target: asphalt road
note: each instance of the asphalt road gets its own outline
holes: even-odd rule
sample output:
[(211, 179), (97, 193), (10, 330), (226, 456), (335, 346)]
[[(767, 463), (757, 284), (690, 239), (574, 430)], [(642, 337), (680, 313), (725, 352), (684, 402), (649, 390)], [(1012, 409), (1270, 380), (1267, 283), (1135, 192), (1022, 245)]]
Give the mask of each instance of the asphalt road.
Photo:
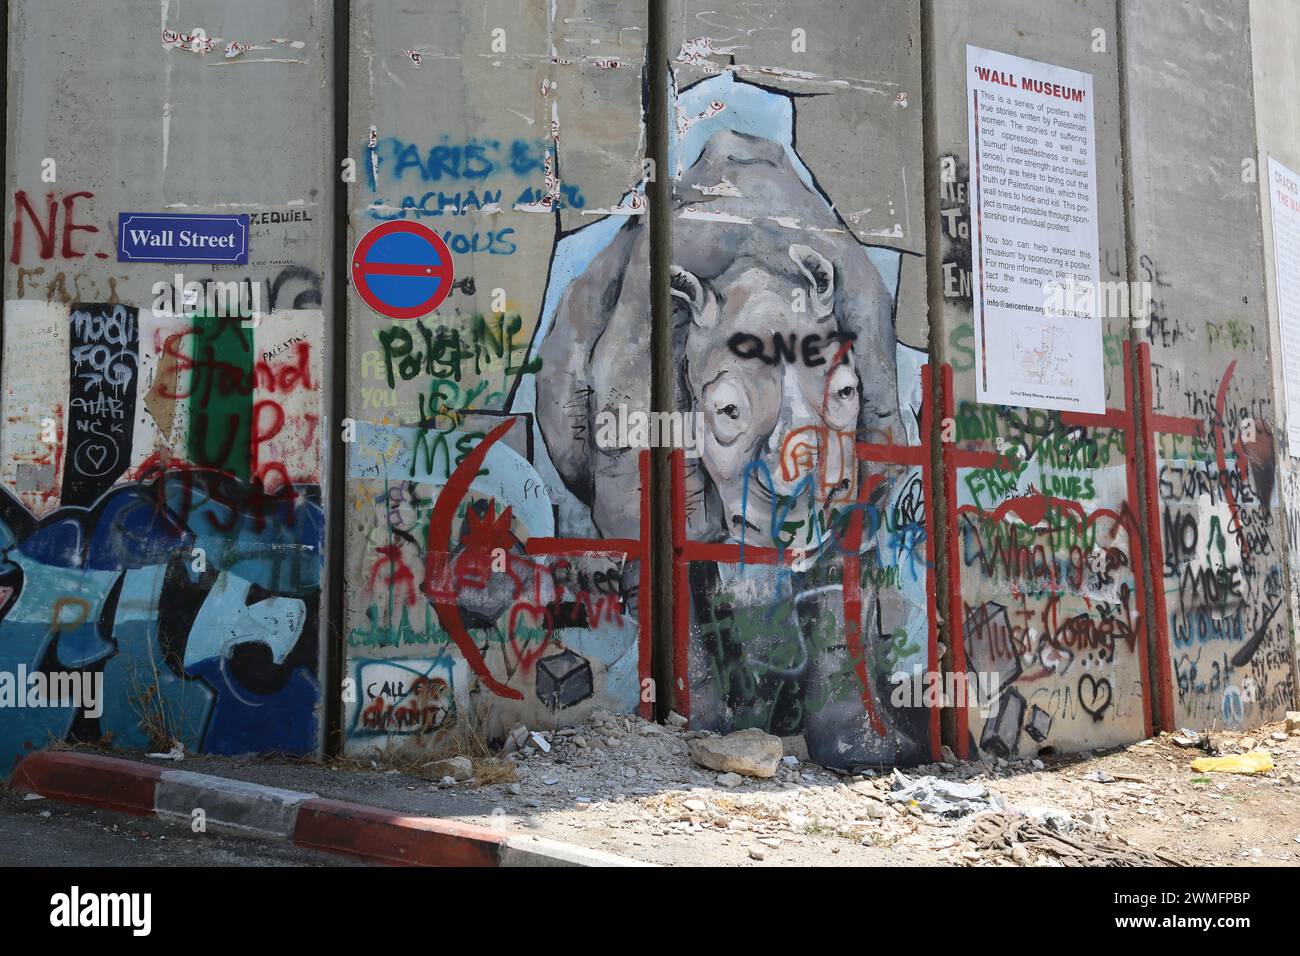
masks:
[(212, 833), (194, 834), (187, 828), (153, 819), (70, 805), (50, 800), (28, 800), (7, 790), (0, 790), (0, 866), (92, 867), (97, 866), (254, 866), (258, 867), (343, 866), (361, 865), (360, 861), (296, 847), (291, 844), (220, 836)]

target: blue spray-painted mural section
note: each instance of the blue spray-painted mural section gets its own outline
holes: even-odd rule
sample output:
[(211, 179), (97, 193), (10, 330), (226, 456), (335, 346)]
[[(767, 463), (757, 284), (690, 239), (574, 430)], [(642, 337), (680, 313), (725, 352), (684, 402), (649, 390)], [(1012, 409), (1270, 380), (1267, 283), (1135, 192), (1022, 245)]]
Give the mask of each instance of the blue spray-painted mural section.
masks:
[(0, 573), (0, 673), (13, 676), (15, 693), (28, 693), (16, 684), (18, 675), (92, 674), (99, 687), (95, 707), (8, 706), (0, 726), (0, 766), (9, 767), (29, 749), (67, 738), (111, 741), (114, 745), (143, 750), (179, 741), (188, 752), (233, 753), (280, 751), (302, 755), (316, 750), (320, 688), (317, 676), (321, 551), (324, 521), (316, 494), (281, 495), (271, 505), (236, 478), (192, 468), (114, 487), (89, 508), (62, 507), (36, 523), (7, 492), (0, 507), (0, 540), (6, 562)]

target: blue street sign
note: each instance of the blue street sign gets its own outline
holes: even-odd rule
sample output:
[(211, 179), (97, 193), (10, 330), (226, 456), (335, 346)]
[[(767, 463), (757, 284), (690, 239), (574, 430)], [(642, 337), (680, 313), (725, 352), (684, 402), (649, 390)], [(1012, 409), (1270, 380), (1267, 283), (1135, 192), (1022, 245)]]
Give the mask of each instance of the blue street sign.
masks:
[(246, 265), (248, 261), (249, 245), (249, 214), (218, 215), (206, 214), (187, 214), (183, 215), (119, 212), (118, 262), (198, 263)]

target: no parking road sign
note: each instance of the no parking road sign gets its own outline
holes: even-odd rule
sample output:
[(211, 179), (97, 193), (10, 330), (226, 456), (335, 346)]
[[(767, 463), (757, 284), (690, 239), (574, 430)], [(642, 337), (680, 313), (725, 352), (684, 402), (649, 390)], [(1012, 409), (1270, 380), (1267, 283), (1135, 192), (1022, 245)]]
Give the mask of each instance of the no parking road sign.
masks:
[(377, 313), (392, 319), (416, 319), (432, 313), (449, 295), (454, 279), (454, 267), (451, 253), (442, 239), (428, 227), (417, 223), (394, 220), (372, 228), (357, 244), (352, 259), (353, 284), (364, 302)]

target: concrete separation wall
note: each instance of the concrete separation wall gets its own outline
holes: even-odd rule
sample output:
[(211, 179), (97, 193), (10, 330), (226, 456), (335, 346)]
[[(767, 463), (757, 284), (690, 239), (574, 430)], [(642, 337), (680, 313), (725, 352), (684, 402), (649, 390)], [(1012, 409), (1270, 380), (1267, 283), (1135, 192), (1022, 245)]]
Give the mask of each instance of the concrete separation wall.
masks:
[(825, 765), (840, 767), (924, 760), (939, 753), (939, 712), (894, 692), (938, 667), (931, 538), (926, 526), (931, 483), (926, 320), (919, 6), (911, 1), (786, 11), (758, 30), (749, 3), (682, 4), (670, 22), (671, 280), (675, 411), (696, 417), (703, 432), (698, 453), (674, 452), (674, 702), (695, 726), (722, 732), (754, 726), (787, 738), (787, 747)]
[[(1288, 455), (1267, 158), (1300, 168), (1295, 9), (1279, 0), (879, 0), (872, 2), (638, 0), (196, 1), (180, 4), (9, 2), (3, 336), (0, 351), (0, 767), (53, 739), (108, 739), (133, 750), (362, 754), (391, 746), (437, 749), (464, 732), (500, 745), (518, 725), (554, 730), (603, 711), (687, 717), (693, 730), (759, 728), (784, 738), (787, 751), (834, 769), (928, 762), (945, 754), (1019, 756), (1122, 745), (1163, 729), (1249, 728), (1294, 707), (1297, 583), (1288, 558), (1300, 520), (1300, 479)], [(1027, 323), (1028, 338), (976, 354), (996, 275), (971, 260), (985, 233), (970, 143), (971, 48), (1085, 74), (1094, 132), (1069, 156), (1094, 177), (1100, 331)], [(248, 263), (184, 263), (119, 248), (119, 215), (248, 217)], [(1003, 404), (979, 384), (1037, 375), (1045, 387), (1093, 381), (1097, 399), (1062, 411)], [(98, 693), (89, 707), (28, 691), (56, 677)], [(1027, 192), (1026, 205), (1062, 201), (1047, 173)], [(1047, 171), (1040, 157), (1010, 148), (1005, 169)], [(1032, 90), (1013, 77), (1000, 106)]]
[[(647, 8), (640, 0), (568, 0), (553, 5), (440, 1), (415, 10), (384, 2), (353, 3), (349, 149), (357, 161), (357, 182), (350, 187), (349, 248), (382, 223), (421, 223), (438, 233), (455, 259), (455, 285), (443, 306), (429, 319), (387, 319), (350, 295), (348, 416), (357, 426), (347, 457), (345, 734), (349, 751), (416, 736), (427, 742), (468, 724), (498, 738), (518, 720), (539, 728), (583, 720), (595, 705), (625, 713), (641, 706), (650, 663), (646, 575), (647, 505), (641, 477), (646, 458), (634, 449), (597, 446), (597, 413), (648, 409), (648, 326), (613, 341), (586, 327), (595, 298), (611, 293), (593, 285), (592, 258), (612, 237), (644, 234), (645, 133), (642, 114)], [(605, 388), (579, 360), (594, 348), (625, 364), (613, 388)], [(618, 276), (629, 296), (648, 297), (649, 259), (641, 254)], [(617, 508), (599, 495), (604, 480), (617, 482)]]
[(1128, 5), (1124, 23), (1130, 130), (1132, 273), (1152, 287), (1151, 320), (1144, 337), (1150, 346), (1151, 456), (1159, 484), (1151, 502), (1153, 565), (1152, 579), (1160, 622), (1159, 674), (1168, 690), (1160, 714), (1166, 726), (1243, 727), (1279, 718), (1293, 700), (1292, 646), (1284, 569), (1285, 532), (1276, 473), (1278, 422), (1274, 398), (1264, 278), (1248, 7), (1230, 0), (1201, 0), (1194, 4), (1160, 1)]
[[(0, 715), (0, 767), (51, 739), (108, 737), (125, 747), (234, 753), (254, 751), (317, 752), (321, 743), (322, 574), (326, 460), (324, 397), (334, 357), (322, 325), (330, 288), (324, 260), (331, 241), (329, 150), (331, 4), (274, 0), (147, 5), (125, 3), (53, 4), (15, 0), (9, 4), (3, 372), (3, 426), (0, 430), (0, 668), (27, 692), (25, 674), (74, 675), (79, 686), (101, 688), (95, 707), (8, 705)], [(117, 248), (121, 213), (248, 215), (248, 255), (242, 266), (126, 261)]]
[[(1294, 91), (1300, 88), (1300, 61), (1293, 52), (1300, 34), (1300, 8), (1280, 0), (1252, 0), (1250, 11), (1251, 56), (1254, 79), (1255, 120), (1263, 239), (1269, 320), (1269, 352), (1274, 382), (1273, 395), (1275, 414), (1274, 444), (1277, 467), (1276, 493), (1285, 527), (1284, 547), (1292, 628), (1300, 611), (1300, 577), (1292, 566), (1300, 540), (1300, 473), (1294, 456), (1300, 455), (1300, 449), (1288, 443), (1286, 391), (1283, 381), (1278, 310), (1277, 279), (1272, 217), (1272, 195), (1277, 187), (1268, 174), (1270, 156), (1291, 170), (1300, 170), (1300, 118), (1293, 107)], [(1291, 653), (1292, 674), (1296, 669), (1295, 652)], [(1290, 631), (1290, 645), (1294, 647), (1294, 630)]]
[[(1108, 317), (1103, 332), (1106, 413), (1098, 415), (977, 404), (971, 298), (979, 281), (971, 266), (966, 44), (1092, 74), (1099, 251), (1103, 282), (1127, 277), (1120, 160), (1122, 122), (1114, 3), (1103, 0), (1059, 6), (1033, 2), (935, 3), (932, 22), (936, 90), (932, 105), (937, 169), (928, 199), (937, 206), (941, 268), (935, 277), (941, 298), (937, 351), (952, 373), (953, 390), (943, 396), (954, 442), (944, 444), (949, 516), (947, 563), (953, 666), (998, 683), (996, 700), (956, 710), (957, 745), (997, 756), (1032, 753), (1044, 746), (1085, 749), (1139, 739), (1150, 730), (1151, 689), (1145, 650), (1150, 631), (1141, 591), (1142, 549), (1134, 442), (1135, 395), (1127, 363), (1128, 316)], [(1096, 29), (1104, 42), (1093, 48)]]

